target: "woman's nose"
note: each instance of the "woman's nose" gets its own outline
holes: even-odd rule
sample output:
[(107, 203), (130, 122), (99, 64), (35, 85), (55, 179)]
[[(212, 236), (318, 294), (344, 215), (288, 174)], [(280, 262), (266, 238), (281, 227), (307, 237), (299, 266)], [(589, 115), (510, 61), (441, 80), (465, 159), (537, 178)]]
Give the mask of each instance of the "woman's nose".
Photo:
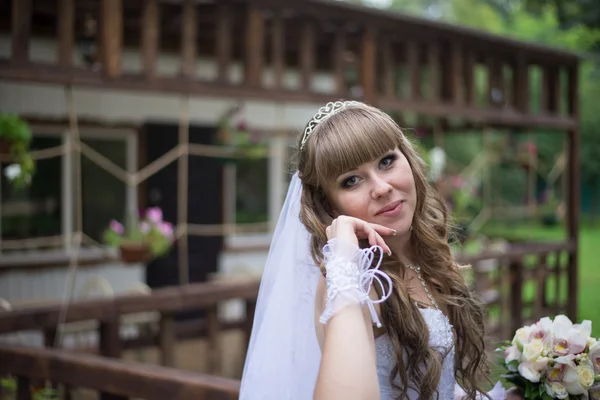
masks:
[(392, 186), (384, 179), (378, 178), (378, 177), (373, 180), (374, 184), (372, 192), (373, 198), (377, 198), (388, 195), (392, 190)]

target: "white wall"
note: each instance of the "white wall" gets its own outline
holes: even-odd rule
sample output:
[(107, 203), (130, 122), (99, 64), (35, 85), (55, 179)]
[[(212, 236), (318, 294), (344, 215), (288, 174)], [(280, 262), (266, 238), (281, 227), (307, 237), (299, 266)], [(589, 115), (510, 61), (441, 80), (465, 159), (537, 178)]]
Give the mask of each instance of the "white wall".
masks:
[[(99, 88), (73, 87), (76, 111), (79, 117), (121, 123), (140, 123), (148, 119), (178, 121), (183, 97), (174, 94), (154, 93), (140, 93)], [(0, 111), (44, 118), (64, 118), (68, 115), (64, 89), (62, 85), (0, 81)], [(243, 118), (251, 128), (273, 130), (301, 130), (321, 104), (257, 100), (252, 100), (245, 103)], [(23, 297), (23, 293), (38, 298), (51, 298), (61, 294), (64, 285), (61, 281), (65, 271), (53, 270), (47, 273), (36, 272), (39, 276), (34, 281), (24, 275), (14, 274), (9, 277), (0, 276), (0, 297), (6, 297), (13, 301)], [(190, 99), (190, 123), (214, 124), (227, 109), (236, 103), (236, 99), (198, 96)], [(246, 273), (259, 274), (266, 258), (266, 251), (259, 252), (227, 253), (222, 255), (219, 270), (228, 274)], [(105, 265), (103, 269), (94, 269), (95, 273), (108, 277), (119, 288), (143, 279), (138, 272), (118, 266)], [(30, 54), (31, 60), (52, 63), (56, 62), (57, 46), (54, 40), (36, 40), (31, 41)], [(178, 73), (180, 58), (176, 55), (163, 55), (158, 59), (157, 70), (159, 74), (174, 75)], [(123, 55), (123, 68), (125, 72), (140, 71), (140, 52), (126, 50)], [(217, 72), (216, 65), (212, 60), (200, 59), (197, 64), (198, 77), (208, 79), (216, 77)], [(332, 92), (334, 85), (333, 81), (328, 75), (315, 75), (314, 90), (322, 92)], [(298, 87), (300, 80), (297, 71), (288, 71), (284, 77), (284, 86), (288, 88)], [(8, 57), (10, 53), (10, 40), (8, 36), (0, 36), (0, 57)], [(243, 77), (241, 64), (231, 66), (230, 76), (234, 82), (241, 82)], [(262, 80), (267, 84), (272, 83), (272, 73), (266, 69)], [(112, 280), (115, 268), (121, 272), (118, 279)], [(21, 284), (27, 286), (19, 289), (19, 293), (9, 291)], [(82, 271), (79, 279), (85, 279), (90, 272)], [(74, 61), (77, 66), (82, 64), (75, 55)], [(280, 189), (275, 197), (283, 198)], [(272, 214), (278, 214), (278, 210), (272, 210)], [(279, 174), (280, 180), (285, 175)]]

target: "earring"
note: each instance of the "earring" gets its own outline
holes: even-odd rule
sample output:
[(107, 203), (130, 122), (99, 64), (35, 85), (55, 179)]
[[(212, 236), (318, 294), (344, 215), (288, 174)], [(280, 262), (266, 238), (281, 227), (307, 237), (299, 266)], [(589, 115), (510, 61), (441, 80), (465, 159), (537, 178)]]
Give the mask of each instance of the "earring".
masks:
[(409, 231), (412, 232), (413, 230), (412, 224), (409, 228)]

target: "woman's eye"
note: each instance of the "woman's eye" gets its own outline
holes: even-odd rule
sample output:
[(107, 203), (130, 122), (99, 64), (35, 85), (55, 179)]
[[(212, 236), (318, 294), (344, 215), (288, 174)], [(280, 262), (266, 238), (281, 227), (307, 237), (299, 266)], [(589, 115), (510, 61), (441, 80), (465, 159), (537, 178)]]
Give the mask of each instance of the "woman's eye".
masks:
[(385, 157), (380, 161), (380, 167), (385, 168), (390, 166), (396, 158), (396, 156), (394, 155), (389, 155)]
[(343, 181), (342, 186), (345, 187), (349, 187), (353, 186), (357, 184), (359, 179), (358, 178), (357, 176), (351, 176)]

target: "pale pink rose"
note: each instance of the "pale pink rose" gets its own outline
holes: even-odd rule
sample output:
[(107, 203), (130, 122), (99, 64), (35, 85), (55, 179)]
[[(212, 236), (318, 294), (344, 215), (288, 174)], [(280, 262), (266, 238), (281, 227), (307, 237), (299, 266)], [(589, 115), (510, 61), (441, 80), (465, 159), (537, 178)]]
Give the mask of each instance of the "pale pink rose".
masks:
[(146, 212), (146, 218), (155, 224), (159, 224), (161, 223), (163, 218), (163, 214), (161, 209), (157, 207), (151, 207), (153, 208), (148, 208)]
[(589, 358), (592, 363), (594, 370), (597, 374), (600, 374), (600, 342), (597, 342), (589, 348)]
[(515, 335), (512, 341), (513, 346), (514, 345), (516, 344), (522, 350), (523, 346), (531, 341), (531, 336), (532, 328), (529, 326), (525, 326), (520, 328), (515, 332)]
[(117, 221), (113, 219), (113, 220), (110, 221), (110, 228), (111, 230), (119, 235), (122, 235), (124, 232), (124, 228), (122, 224)]

